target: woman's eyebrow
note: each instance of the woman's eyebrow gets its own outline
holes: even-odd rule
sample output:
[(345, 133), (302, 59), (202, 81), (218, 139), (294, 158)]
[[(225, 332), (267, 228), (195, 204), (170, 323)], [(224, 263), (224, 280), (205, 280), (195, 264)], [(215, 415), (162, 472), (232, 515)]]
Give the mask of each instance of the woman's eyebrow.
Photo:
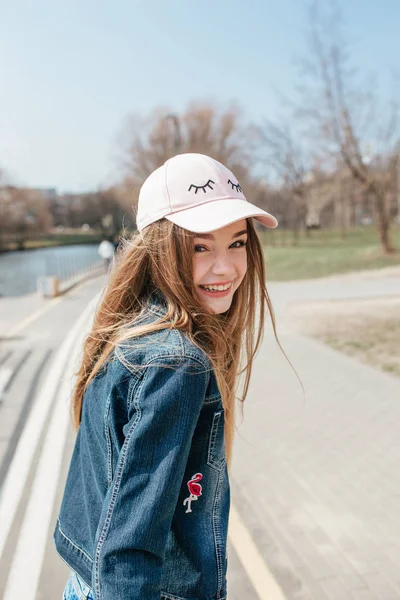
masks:
[(238, 237), (243, 234), (247, 234), (247, 229), (240, 231), (236, 233), (231, 237), (235, 238)]
[[(194, 233), (194, 237), (198, 238), (209, 239), (214, 240), (214, 236), (212, 234), (202, 233)], [(240, 235), (247, 234), (247, 229), (246, 229), (233, 234), (232, 239), (239, 237)]]

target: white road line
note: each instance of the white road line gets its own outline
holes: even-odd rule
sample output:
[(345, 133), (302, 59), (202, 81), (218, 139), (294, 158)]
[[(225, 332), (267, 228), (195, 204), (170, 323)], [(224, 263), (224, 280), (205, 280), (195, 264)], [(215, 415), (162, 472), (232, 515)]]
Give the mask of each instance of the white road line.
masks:
[[(0, 559), (3, 552), (28, 476), (33, 456), (35, 452), (51, 406), (58, 391), (59, 383), (64, 371), (65, 365), (74, 349), (75, 339), (87, 323), (91, 311), (98, 300), (99, 294), (97, 294), (87, 307), (72, 329), (62, 345), (53, 362), (40, 394), (36, 400), (22, 434), (4, 483), (0, 498)], [(32, 544), (35, 549), (36, 544)]]
[(0, 404), (2, 401), (4, 392), (13, 374), (13, 369), (10, 367), (5, 366), (7, 367), (1, 367), (0, 370)]
[(53, 415), (46, 436), (43, 448), (37, 468), (28, 503), (9, 574), (3, 600), (14, 600), (21, 597), (27, 600), (35, 600), (43, 563), (58, 482), (67, 432), (69, 428), (69, 404), (74, 383), (75, 364), (80, 354), (84, 338), (90, 326), (89, 312), (93, 310), (94, 302), (98, 299), (97, 295), (74, 328), (73, 347), (68, 355), (68, 363), (57, 398)]
[(60, 296), (49, 301), (49, 302), (17, 324), (2, 336), (4, 338), (9, 338), (14, 336), (29, 325), (38, 318), (61, 302), (64, 297)]
[(247, 574), (260, 600), (285, 600), (285, 596), (267, 566), (253, 540), (250, 534), (244, 525), (235, 507), (231, 503), (229, 525), (229, 538), (235, 551)]

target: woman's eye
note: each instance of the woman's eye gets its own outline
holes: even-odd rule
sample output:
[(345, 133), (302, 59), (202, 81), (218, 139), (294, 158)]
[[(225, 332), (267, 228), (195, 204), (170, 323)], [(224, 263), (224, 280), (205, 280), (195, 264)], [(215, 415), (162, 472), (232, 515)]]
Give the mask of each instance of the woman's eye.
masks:
[[(247, 242), (247, 241), (242, 240), (238, 240), (232, 244), (232, 247), (237, 248), (243, 247), (246, 246)], [(240, 245), (235, 245), (235, 244), (239, 244)]]
[[(231, 244), (230, 248), (236, 249), (241, 248), (247, 245), (247, 241), (243, 240), (239, 240)], [(203, 252), (207, 251), (207, 248), (203, 245), (195, 245), (194, 247), (194, 251), (197, 252)]]

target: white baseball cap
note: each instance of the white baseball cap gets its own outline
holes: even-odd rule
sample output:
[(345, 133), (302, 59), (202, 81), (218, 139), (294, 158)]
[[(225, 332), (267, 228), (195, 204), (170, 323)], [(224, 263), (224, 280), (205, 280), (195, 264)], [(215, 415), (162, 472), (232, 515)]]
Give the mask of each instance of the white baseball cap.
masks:
[(136, 222), (139, 232), (148, 225), (164, 217), (181, 227), (193, 232), (202, 233), (216, 230), (244, 218), (253, 217), (267, 227), (274, 228), (278, 225), (277, 218), (248, 202), (239, 183), (231, 171), (217, 161), (205, 155), (194, 153), (178, 154), (169, 159), (146, 179), (141, 188), (139, 194)]

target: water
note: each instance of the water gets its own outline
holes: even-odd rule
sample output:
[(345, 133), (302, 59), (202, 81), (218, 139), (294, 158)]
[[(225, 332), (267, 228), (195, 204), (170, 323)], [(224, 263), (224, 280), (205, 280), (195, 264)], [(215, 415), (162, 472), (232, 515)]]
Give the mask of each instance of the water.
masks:
[(17, 296), (36, 291), (36, 277), (46, 275), (53, 275), (63, 279), (73, 275), (101, 260), (97, 252), (98, 245), (84, 244), (80, 245), (56, 247), (5, 253), (0, 253), (0, 296)]

